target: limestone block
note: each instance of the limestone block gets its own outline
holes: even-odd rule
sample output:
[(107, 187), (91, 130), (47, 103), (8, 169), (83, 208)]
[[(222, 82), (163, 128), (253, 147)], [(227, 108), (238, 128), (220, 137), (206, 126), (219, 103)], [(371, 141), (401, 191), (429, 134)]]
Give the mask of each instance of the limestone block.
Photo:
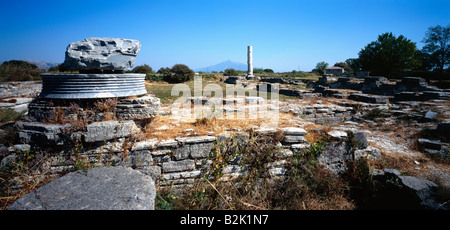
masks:
[(133, 121), (104, 121), (100, 122), (95, 122), (87, 125), (87, 129), (84, 135), (84, 140), (87, 142), (94, 142), (105, 141), (124, 137), (128, 137), (139, 132), (139, 129)]
[(19, 137), (22, 143), (33, 144), (61, 145), (63, 145), (68, 140), (70, 140), (70, 136), (65, 133), (65, 130), (69, 130), (70, 126), (69, 124), (61, 125), (63, 124), (47, 124), (36, 122), (26, 122), (20, 121), (15, 124), (20, 128)]
[(292, 136), (286, 135), (284, 139), (283, 138), (283, 142), (288, 143), (300, 143), (305, 142), (305, 140), (304, 136)]
[(310, 145), (309, 143), (302, 143), (298, 144), (293, 144), (291, 145), (291, 149), (295, 152), (302, 151), (307, 149), (311, 146)]
[(246, 97), (245, 100), (246, 103), (249, 104), (258, 104), (265, 103), (266, 100), (262, 97)]
[(433, 182), (428, 180), (416, 177), (410, 176), (398, 176), (398, 177), (401, 181), (402, 185), (406, 187), (412, 193), (417, 197), (419, 198), (421, 202), (420, 204), (428, 208), (436, 209), (440, 205), (435, 201), (435, 197), (436, 191), (437, 191), (439, 186)]
[(196, 137), (188, 137), (176, 138), (177, 141), (181, 143), (188, 144), (198, 143), (211, 142), (215, 141), (217, 139), (213, 136), (198, 136)]
[(376, 160), (380, 158), (381, 156), (381, 152), (380, 150), (376, 148), (371, 146), (367, 146), (367, 148), (363, 149), (358, 149), (354, 151), (354, 159), (357, 160), (363, 158), (364, 158), (372, 160)]
[(353, 159), (353, 154), (351, 154), (349, 145), (345, 142), (341, 141), (330, 141), (325, 144), (325, 148), (318, 158), (318, 163), (322, 165), (329, 170), (331, 173), (341, 175), (347, 170), (347, 161)]
[(220, 179), (224, 181), (225, 181), (237, 178), (244, 175), (248, 174), (249, 170), (249, 166), (247, 165), (226, 165), (222, 170), (223, 175)]
[(366, 133), (362, 131), (356, 131), (354, 134), (354, 138), (353, 136), (357, 148), (362, 149), (364, 149), (368, 147), (368, 143)]
[(139, 151), (135, 151), (130, 154), (131, 165), (135, 166), (136, 167), (140, 167), (149, 166), (153, 165), (153, 160), (152, 155), (150, 150), (143, 150)]
[(255, 130), (255, 133), (260, 135), (264, 135), (274, 133), (278, 132), (277, 131), (277, 130), (273, 128), (262, 128)]
[(176, 149), (175, 150), (175, 158), (178, 160), (186, 159), (190, 156), (193, 158), (203, 158), (208, 157), (211, 151), (214, 147), (214, 143), (212, 142), (207, 142), (205, 143), (201, 143), (187, 144), (183, 145)]
[(131, 150), (135, 151), (142, 150), (151, 149), (155, 148), (156, 144), (158, 143), (156, 139), (149, 139), (138, 142), (134, 143), (134, 144), (131, 149)]
[(423, 147), (427, 149), (440, 150), (441, 148), (441, 142), (438, 140), (431, 140), (423, 138), (419, 138), (418, 141)]
[(195, 169), (195, 162), (194, 160), (186, 159), (188, 160), (175, 161), (163, 162), (162, 167), (163, 172), (165, 173), (169, 172), (173, 172), (186, 171)]
[(190, 146), (190, 154), (192, 158), (204, 158), (209, 156), (214, 147), (214, 143), (212, 142), (208, 143), (206, 143), (194, 144)]
[(121, 99), (118, 103), (116, 107), (116, 116), (121, 119), (126, 120), (136, 120), (147, 119), (156, 117), (159, 113), (160, 107), (160, 99), (151, 95), (144, 95), (146, 96), (139, 97), (135, 99)]
[(360, 93), (351, 93), (348, 99), (352, 100), (365, 102), (370, 103), (383, 104), (385, 104), (389, 103), (389, 98), (384, 96), (373, 95), (369, 95)]
[(183, 145), (175, 149), (174, 153), (175, 159), (180, 160), (182, 160), (188, 158), (190, 153), (190, 145)]
[(95, 69), (102, 70), (130, 70), (133, 66), (137, 55), (141, 48), (141, 44), (138, 40), (115, 38), (110, 38), (90, 37), (92, 38), (87, 38), (81, 41), (74, 42), (68, 45), (65, 56), (65, 65), (71, 69), (84, 70), (91, 70)]
[(170, 155), (172, 152), (172, 150), (168, 149), (164, 149), (160, 150), (156, 150), (151, 152), (152, 155), (155, 156), (159, 156)]
[(151, 177), (155, 182), (159, 180), (161, 175), (161, 167), (159, 166), (143, 166), (145, 167), (137, 168), (136, 170), (142, 173)]
[(333, 130), (329, 132), (326, 133), (329, 135), (334, 138), (339, 139), (345, 139), (347, 136), (347, 132), (337, 130)]
[(429, 111), (425, 114), (424, 119), (427, 120), (434, 120), (438, 114), (438, 113), (431, 111)]
[(51, 182), (31, 192), (19, 199), (9, 206), (8, 210), (150, 210), (154, 209), (156, 193), (154, 182), (149, 176), (127, 167), (99, 167), (70, 173)]
[(193, 170), (195, 171), (181, 172), (167, 173), (163, 175), (163, 179), (170, 180), (174, 180), (184, 178), (193, 178), (198, 177), (201, 173), (201, 171), (199, 170)]
[(303, 128), (291, 127), (288, 127), (280, 129), (286, 134), (284, 135), (306, 135), (307, 133)]
[(178, 143), (176, 140), (172, 139), (168, 140), (164, 140), (157, 143), (157, 147), (159, 148), (164, 147), (175, 147), (179, 144)]

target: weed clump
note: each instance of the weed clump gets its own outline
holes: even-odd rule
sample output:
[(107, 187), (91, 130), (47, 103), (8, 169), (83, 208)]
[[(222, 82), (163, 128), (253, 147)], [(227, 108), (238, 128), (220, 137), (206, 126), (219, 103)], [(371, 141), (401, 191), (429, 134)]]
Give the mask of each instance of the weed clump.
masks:
[[(318, 164), (317, 158), (324, 149), (325, 140), (321, 140), (316, 143), (312, 143), (308, 150), (295, 153), (293, 157), (287, 159), (286, 172), (284, 176), (271, 176), (268, 172), (270, 163), (279, 160), (277, 153), (279, 149), (277, 145), (283, 138), (282, 132), (261, 136), (251, 133), (247, 144), (241, 144), (237, 139), (232, 138), (212, 151), (210, 159), (211, 163), (203, 176), (192, 185), (176, 195), (169, 188), (160, 190), (157, 197), (156, 209), (192, 209), (209, 210), (213, 209), (226, 210), (280, 210), (294, 209), (298, 210), (313, 209), (354, 209), (353, 205), (346, 197), (348, 186), (338, 177), (331, 174), (324, 168)], [(222, 169), (231, 164), (238, 164), (245, 172), (233, 180), (224, 179)]]
[(3, 123), (14, 121), (17, 121), (21, 119), (25, 116), (25, 112), (17, 112), (12, 109), (8, 108), (4, 109), (0, 109), (0, 124)]
[(170, 73), (169, 74), (165, 76), (165, 80), (170, 83), (179, 83), (186, 82), (192, 79), (193, 79), (195, 74), (193, 70), (192, 70), (187, 66), (183, 64), (176, 64), (170, 69)]
[(389, 111), (387, 109), (383, 109), (375, 108), (376, 109), (369, 110), (366, 114), (367, 118), (371, 120), (374, 120), (378, 118), (382, 118), (388, 115), (389, 115)]

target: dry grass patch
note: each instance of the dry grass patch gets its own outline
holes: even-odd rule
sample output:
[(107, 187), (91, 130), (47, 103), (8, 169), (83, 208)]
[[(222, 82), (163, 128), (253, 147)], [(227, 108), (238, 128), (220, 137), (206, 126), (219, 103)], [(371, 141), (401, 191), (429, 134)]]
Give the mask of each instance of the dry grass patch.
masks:
[[(144, 129), (144, 136), (149, 139), (154, 138), (161, 140), (173, 139), (177, 137), (194, 136), (215, 135), (226, 132), (233, 131), (248, 131), (252, 129), (258, 129), (267, 120), (259, 118), (246, 118), (232, 117), (232, 118), (224, 116), (220, 118), (180, 119), (174, 119), (169, 115), (165, 116), (159, 116), (152, 120)], [(292, 126), (292, 114), (284, 113), (279, 113), (278, 127), (283, 127)]]
[(306, 133), (305, 138), (309, 143), (316, 143), (317, 141), (322, 139), (326, 134), (327, 133), (333, 130), (334, 129), (330, 126), (324, 125), (320, 125), (313, 123), (312, 123), (304, 126), (305, 131), (307, 131), (307, 135)]
[(55, 179), (55, 176), (50, 174), (45, 164), (50, 157), (41, 152), (32, 149), (23, 152), (19, 150), (16, 154), (16, 161), (3, 166), (4, 168), (0, 172), (0, 206), (2, 210), (6, 210), (12, 203), (21, 197)]

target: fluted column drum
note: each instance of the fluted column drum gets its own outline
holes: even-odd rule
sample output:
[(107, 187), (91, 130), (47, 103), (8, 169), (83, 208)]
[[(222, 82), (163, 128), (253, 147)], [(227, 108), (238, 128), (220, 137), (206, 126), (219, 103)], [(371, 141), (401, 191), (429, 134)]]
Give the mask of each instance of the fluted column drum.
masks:
[(145, 74), (136, 74), (132, 73), (118, 74), (63, 74), (41, 74), (42, 80), (42, 90), (39, 97), (43, 98), (66, 99), (82, 99), (105, 98), (120, 97), (137, 96), (147, 94), (145, 86)]

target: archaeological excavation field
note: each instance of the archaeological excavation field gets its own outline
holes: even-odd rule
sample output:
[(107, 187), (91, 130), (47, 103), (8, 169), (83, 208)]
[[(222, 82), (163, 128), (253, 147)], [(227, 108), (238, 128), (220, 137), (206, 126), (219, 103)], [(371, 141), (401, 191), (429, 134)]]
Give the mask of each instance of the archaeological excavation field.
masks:
[[(450, 133), (450, 90), (437, 88), (420, 77), (405, 77), (395, 82), (375, 75), (362, 78), (324, 75), (315, 80), (257, 77), (250, 70), (247, 76), (222, 76), (215, 78), (205, 78), (199, 74), (186, 83), (172, 83), (145, 80), (145, 74), (124, 73), (139, 51), (140, 42), (132, 40), (90, 38), (68, 46), (70, 63), (80, 73), (61, 73), (41, 74), (43, 81), (1, 84), (0, 105), (3, 118), (9, 113), (12, 118), (0, 122), (1, 193), (2, 209), (197, 209), (304, 210), (417, 209), (448, 210), (450, 179), (449, 157)], [(89, 44), (108, 50), (115, 50), (111, 46), (122, 43), (130, 54), (100, 63), (77, 57), (76, 50)]]

